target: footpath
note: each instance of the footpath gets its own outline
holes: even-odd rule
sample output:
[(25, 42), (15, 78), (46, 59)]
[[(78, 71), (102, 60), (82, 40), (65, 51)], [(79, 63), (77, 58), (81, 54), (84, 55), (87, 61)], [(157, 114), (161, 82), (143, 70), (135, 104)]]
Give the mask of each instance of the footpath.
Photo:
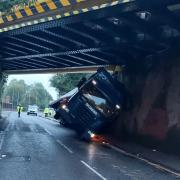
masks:
[(5, 130), (5, 129), (7, 125), (7, 119), (10, 113), (10, 111), (5, 111), (4, 113), (4, 110), (1, 114), (0, 119), (0, 132)]
[[(126, 156), (137, 159), (160, 170), (170, 173), (180, 178), (180, 157), (172, 154), (169, 154), (161, 152), (155, 149), (153, 149), (147, 148), (139, 144), (137, 144), (130, 142), (124, 143), (126, 142), (120, 142), (113, 139), (114, 140), (111, 139), (107, 145), (108, 146)], [(173, 147), (171, 148), (175, 148), (177, 147)]]

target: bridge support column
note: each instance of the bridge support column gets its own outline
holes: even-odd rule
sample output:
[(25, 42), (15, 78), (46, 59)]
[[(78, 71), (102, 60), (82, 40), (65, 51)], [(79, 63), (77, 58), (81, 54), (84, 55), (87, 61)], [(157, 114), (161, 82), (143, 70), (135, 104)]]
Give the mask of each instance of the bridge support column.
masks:
[(1, 117), (2, 105), (2, 98), (3, 88), (6, 81), (7, 77), (2, 71), (0, 67), (0, 115)]
[[(143, 60), (140, 66), (133, 66), (133, 69), (128, 69), (127, 75), (128, 83), (126, 83), (131, 94), (132, 100), (130, 104), (130, 109), (122, 113), (119, 119), (114, 126), (116, 135), (120, 136), (120, 130), (123, 129), (125, 126), (126, 132), (126, 136), (149, 144), (154, 143), (158, 144), (160, 142), (169, 146), (165, 147), (171, 147), (175, 144), (178, 150), (180, 151), (180, 58), (176, 59), (171, 59), (165, 60), (155, 59), (150, 62), (152, 63), (147, 62), (143, 64)], [(123, 120), (123, 128), (122, 127), (122, 118)], [(171, 146), (169, 144), (170, 142)]]

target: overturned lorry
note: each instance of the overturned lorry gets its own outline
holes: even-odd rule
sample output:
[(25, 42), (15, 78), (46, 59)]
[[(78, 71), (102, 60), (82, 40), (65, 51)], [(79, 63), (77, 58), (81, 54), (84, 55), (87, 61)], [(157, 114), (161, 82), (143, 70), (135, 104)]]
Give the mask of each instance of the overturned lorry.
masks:
[(79, 86), (56, 101), (48, 105), (56, 111), (55, 118), (60, 120), (60, 123), (75, 130), (79, 134), (82, 139), (86, 140), (90, 140), (97, 134), (102, 134), (108, 129), (110, 124), (117, 118), (121, 110), (125, 107), (126, 101), (126, 91), (124, 85), (121, 83), (112, 75), (103, 68), (99, 68), (96, 73), (91, 76), (88, 80), (84, 80), (84, 82), (80, 82)]

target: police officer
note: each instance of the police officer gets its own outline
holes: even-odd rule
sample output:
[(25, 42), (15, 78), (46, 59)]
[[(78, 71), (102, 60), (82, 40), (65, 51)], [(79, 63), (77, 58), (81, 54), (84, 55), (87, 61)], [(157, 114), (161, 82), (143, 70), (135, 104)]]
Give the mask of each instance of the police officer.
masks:
[(49, 114), (49, 108), (46, 107), (44, 110), (44, 114), (46, 118)]
[(23, 110), (23, 108), (20, 103), (17, 107), (18, 116), (19, 118), (21, 113)]

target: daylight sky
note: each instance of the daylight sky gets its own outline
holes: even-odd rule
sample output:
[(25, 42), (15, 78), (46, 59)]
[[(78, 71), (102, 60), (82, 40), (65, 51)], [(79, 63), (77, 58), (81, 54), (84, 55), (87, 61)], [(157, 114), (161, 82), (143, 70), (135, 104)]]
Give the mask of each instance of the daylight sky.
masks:
[(54, 75), (52, 74), (32, 74), (28, 75), (9, 75), (8, 80), (8, 84), (12, 79), (16, 79), (20, 80), (21, 79), (25, 81), (25, 83), (29, 85), (34, 83), (37, 82), (41, 82), (44, 86), (46, 90), (50, 93), (54, 100), (57, 99), (57, 93), (54, 88), (50, 87), (50, 84), (49, 79)]

